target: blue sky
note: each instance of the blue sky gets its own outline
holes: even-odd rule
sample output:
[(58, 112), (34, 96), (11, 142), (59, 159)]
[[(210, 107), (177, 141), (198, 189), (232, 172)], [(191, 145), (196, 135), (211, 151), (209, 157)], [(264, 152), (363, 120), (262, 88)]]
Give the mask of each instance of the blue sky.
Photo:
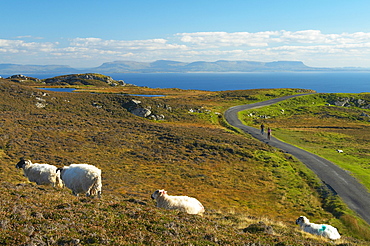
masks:
[(70, 65), (74, 67), (94, 67), (106, 62), (121, 60), (144, 61), (167, 60), (186, 61), (247, 60), (256, 61), (299, 60), (310, 66), (323, 67), (370, 67), (370, 1), (366, 0), (345, 1), (341, 0), (294, 0), (230, 0), (226, 1), (204, 0), (99, 0), (65, 0), (61, 1), (45, 0), (0, 0), (1, 13), (0, 18), (0, 63), (54, 65)]

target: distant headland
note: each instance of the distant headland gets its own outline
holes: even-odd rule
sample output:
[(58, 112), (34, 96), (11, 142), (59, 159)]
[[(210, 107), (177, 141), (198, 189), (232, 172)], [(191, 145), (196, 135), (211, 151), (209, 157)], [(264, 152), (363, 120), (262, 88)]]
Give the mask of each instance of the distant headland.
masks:
[(172, 73), (201, 72), (310, 72), (355, 71), (370, 71), (370, 68), (357, 68), (353, 67), (345, 68), (335, 68), (313, 67), (308, 66), (300, 61), (281, 61), (267, 62), (245, 61), (233, 61), (221, 60), (213, 62), (198, 61), (192, 62), (184, 62), (165, 60), (160, 60), (153, 62), (119, 61), (107, 62), (97, 67), (81, 69), (77, 69), (66, 65), (31, 65), (9, 64), (0, 64), (0, 75), (9, 74), (57, 74), (80, 73), (105, 73), (109, 74), (116, 73)]

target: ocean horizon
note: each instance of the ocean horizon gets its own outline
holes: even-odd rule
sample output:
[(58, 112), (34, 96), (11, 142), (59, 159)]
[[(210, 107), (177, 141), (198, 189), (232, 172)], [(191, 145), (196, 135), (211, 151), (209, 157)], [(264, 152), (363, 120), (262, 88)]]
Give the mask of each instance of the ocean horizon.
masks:
[[(139, 86), (144, 86), (152, 88), (176, 88), (190, 90), (223, 91), (228, 90), (263, 89), (278, 88), (290, 88), (309, 89), (314, 90), (319, 93), (357, 93), (370, 92), (370, 72), (251, 72), (249, 73), (126, 73), (112, 74), (106, 73), (105, 75), (110, 76), (116, 80), (122, 80), (127, 83)], [(24, 74), (27, 76), (35, 77), (41, 79), (54, 77), (64, 74)]]

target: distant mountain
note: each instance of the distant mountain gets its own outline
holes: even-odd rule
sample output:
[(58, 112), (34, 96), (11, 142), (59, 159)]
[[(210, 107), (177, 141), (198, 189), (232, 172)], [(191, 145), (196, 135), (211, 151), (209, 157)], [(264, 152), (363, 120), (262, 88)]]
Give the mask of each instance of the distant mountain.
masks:
[(95, 71), (101, 73), (114, 73), (137, 72), (182, 72), (183, 69), (188, 63), (179, 62), (175, 61), (163, 60), (159, 60), (154, 62), (149, 63), (145, 62), (123, 61), (116, 61), (112, 62), (104, 63), (100, 66), (92, 69)]
[(59, 73), (74, 73), (78, 72), (78, 70), (66, 65), (29, 65), (9, 64), (0, 64), (0, 75), (5, 74), (35, 74), (52, 73), (50, 74)]
[(118, 61), (106, 63), (94, 69), (95, 72), (104, 73), (111, 73), (140, 72), (144, 73), (153, 72), (244, 72), (267, 71), (309, 71), (316, 70), (316, 68), (309, 67), (299, 61), (289, 61), (267, 62), (239, 61), (228, 61), (222, 60), (214, 62), (197, 61), (189, 63), (164, 60), (160, 60), (151, 63), (124, 61)]
[(231, 61), (221, 60), (213, 62), (197, 61), (191, 63), (166, 60), (159, 60), (154, 62), (119, 61), (110, 62), (104, 63), (100, 66), (94, 68), (84, 69), (76, 69), (69, 66), (61, 65), (29, 65), (7, 64), (0, 64), (0, 75), (21, 74), (63, 74), (86, 73), (99, 73), (103, 74), (122, 73), (149, 73), (186, 72), (296, 72), (319, 71), (370, 71), (370, 69), (364, 68), (319, 68), (306, 66), (302, 61), (284, 61), (266, 62), (244, 61)]
[(104, 63), (100, 66), (95, 68), (91, 68), (92, 71), (110, 73), (117, 73), (117, 72), (121, 73), (144, 70), (150, 67), (150, 63), (141, 62), (129, 61), (113, 61), (115, 62), (110, 62)]
[(221, 60), (213, 62), (200, 61), (190, 62), (190, 63), (166, 60), (159, 60), (151, 63), (145, 62), (123, 61), (118, 61), (105, 63), (98, 67), (90, 69), (89, 72), (108, 73), (126, 73), (130, 72), (139, 73), (146, 73), (187, 72), (297, 72), (320, 71), (370, 71), (370, 69), (364, 68), (328, 68), (310, 67), (299, 61), (282, 61), (266, 62), (244, 61), (231, 61)]

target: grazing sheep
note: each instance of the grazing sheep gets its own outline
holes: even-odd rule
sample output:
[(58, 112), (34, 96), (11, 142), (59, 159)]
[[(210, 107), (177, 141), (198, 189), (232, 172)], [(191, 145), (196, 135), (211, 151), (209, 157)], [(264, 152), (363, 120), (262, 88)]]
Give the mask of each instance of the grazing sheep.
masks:
[(71, 164), (70, 166), (66, 166), (62, 168), (58, 168), (58, 172), (60, 169), (60, 176), (64, 183), (67, 188), (71, 189), (73, 194), (77, 196), (80, 193), (84, 193), (88, 196), (98, 195), (99, 199), (101, 196), (102, 183), (101, 180), (101, 170), (96, 167), (92, 165), (86, 164)]
[(343, 150), (337, 149), (338, 154), (339, 153), (343, 153)]
[(310, 223), (308, 219), (304, 216), (300, 216), (296, 221), (296, 224), (300, 225), (301, 229), (304, 231), (309, 233), (318, 235), (329, 238), (329, 239), (334, 240), (340, 239), (340, 237), (341, 237), (336, 228), (330, 225)]
[(202, 215), (205, 211), (205, 210), (202, 204), (195, 198), (190, 197), (186, 196), (171, 196), (167, 194), (167, 191), (163, 190), (156, 190), (151, 196), (151, 198), (156, 200), (157, 202), (157, 207), (161, 208), (172, 209), (176, 209), (185, 212), (189, 214), (198, 214)]
[(16, 168), (22, 168), (24, 172), (24, 176), (26, 176), (30, 182), (35, 182), (39, 185), (45, 185), (50, 184), (54, 187), (58, 187), (61, 188), (63, 187), (63, 183), (60, 177), (60, 172), (57, 172), (57, 167), (47, 164), (32, 163), (30, 160), (26, 160), (22, 159), (16, 164)]

